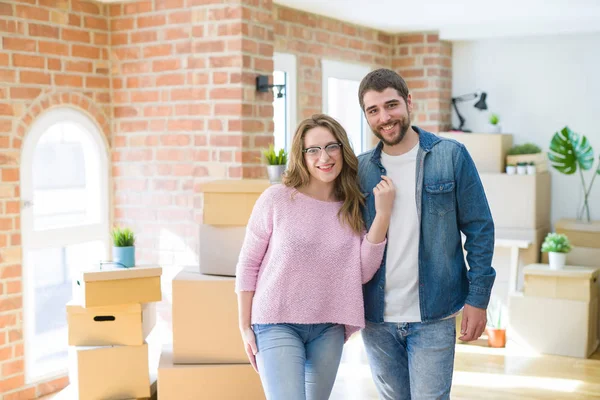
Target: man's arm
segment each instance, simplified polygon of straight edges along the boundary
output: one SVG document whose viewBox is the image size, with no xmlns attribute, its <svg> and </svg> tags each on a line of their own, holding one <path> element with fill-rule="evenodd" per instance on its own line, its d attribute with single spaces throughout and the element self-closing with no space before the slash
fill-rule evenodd
<svg viewBox="0 0 600 400">
<path fill-rule="evenodd" d="M 457 215 L 459 228 L 466 238 L 464 246 L 467 253 L 469 291 L 463 313 L 462 340 L 467 341 L 477 339 L 485 329 L 486 319 L 486 311 L 495 279 L 496 273 L 492 265 L 494 246 L 494 223 L 480 178 L 472 158 L 464 146 L 461 144 L 455 167 L 455 178 L 457 186 Z"/>
</svg>

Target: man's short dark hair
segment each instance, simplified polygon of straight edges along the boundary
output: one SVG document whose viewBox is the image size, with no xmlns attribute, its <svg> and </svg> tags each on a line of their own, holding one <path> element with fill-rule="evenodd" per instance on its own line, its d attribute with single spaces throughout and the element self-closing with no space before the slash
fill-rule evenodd
<svg viewBox="0 0 600 400">
<path fill-rule="evenodd" d="M 364 103 L 363 98 L 365 93 L 372 90 L 379 92 L 382 92 L 389 88 L 395 89 L 400 97 L 402 97 L 406 102 L 409 92 L 408 87 L 404 79 L 399 74 L 392 70 L 383 68 L 369 72 L 362 80 L 359 87 L 359 102 L 362 110 L 364 111 Z"/>
</svg>

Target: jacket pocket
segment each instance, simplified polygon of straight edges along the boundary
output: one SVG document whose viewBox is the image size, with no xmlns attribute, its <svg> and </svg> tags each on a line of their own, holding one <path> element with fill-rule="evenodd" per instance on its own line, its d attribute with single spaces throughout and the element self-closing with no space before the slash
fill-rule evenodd
<svg viewBox="0 0 600 400">
<path fill-rule="evenodd" d="M 447 182 L 442 182 L 425 185 L 425 190 L 427 194 L 429 213 L 440 216 L 444 216 L 446 214 L 455 210 L 455 181 L 445 181 Z"/>
</svg>

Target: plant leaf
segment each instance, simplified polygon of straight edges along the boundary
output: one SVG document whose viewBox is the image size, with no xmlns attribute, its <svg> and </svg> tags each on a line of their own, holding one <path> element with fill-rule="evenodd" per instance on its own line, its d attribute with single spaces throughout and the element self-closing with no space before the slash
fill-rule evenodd
<svg viewBox="0 0 600 400">
<path fill-rule="evenodd" d="M 552 166 L 563 174 L 571 174 L 575 173 L 578 167 L 584 170 L 588 170 L 592 167 L 594 159 L 593 150 L 590 144 L 585 136 L 581 136 L 566 126 L 559 132 L 555 133 L 551 141 L 548 156 Z"/>
</svg>

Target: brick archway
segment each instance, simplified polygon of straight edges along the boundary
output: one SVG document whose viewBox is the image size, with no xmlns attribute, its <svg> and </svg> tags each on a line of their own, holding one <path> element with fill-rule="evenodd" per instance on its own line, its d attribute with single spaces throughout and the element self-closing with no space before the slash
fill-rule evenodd
<svg viewBox="0 0 600 400">
<path fill-rule="evenodd" d="M 110 144 L 110 123 L 109 116 L 88 96 L 83 93 L 78 92 L 56 91 L 50 91 L 41 95 L 30 105 L 25 113 L 17 123 L 16 129 L 12 133 L 18 137 L 16 138 L 22 141 L 34 120 L 49 109 L 62 106 L 65 107 L 73 107 L 88 114 L 104 134 L 107 144 Z"/>
</svg>

